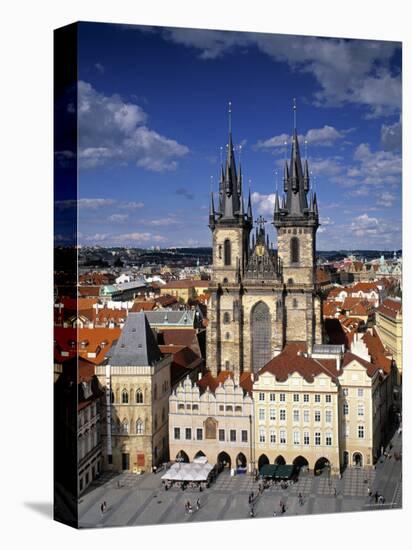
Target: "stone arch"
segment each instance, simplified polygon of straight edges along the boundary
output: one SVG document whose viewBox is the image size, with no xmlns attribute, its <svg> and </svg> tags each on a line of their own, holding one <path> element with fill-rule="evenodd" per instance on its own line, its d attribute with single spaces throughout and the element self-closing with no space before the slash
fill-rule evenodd
<svg viewBox="0 0 412 550">
<path fill-rule="evenodd" d="M 298 471 L 303 468 L 307 468 L 309 465 L 308 460 L 304 457 L 300 455 L 293 460 L 293 464 Z"/>
<path fill-rule="evenodd" d="M 189 463 L 189 458 L 186 452 L 182 450 L 181 450 L 177 453 L 176 458 L 176 462 L 182 462 Z"/>
<path fill-rule="evenodd" d="M 203 451 L 199 450 L 194 456 L 194 458 L 206 457 L 205 453 Z"/>
<path fill-rule="evenodd" d="M 247 466 L 247 459 L 243 452 L 239 452 L 236 458 L 236 467 L 239 468 L 246 468 Z"/>
<path fill-rule="evenodd" d="M 324 457 L 320 457 L 315 463 L 314 468 L 314 474 L 317 475 L 321 475 L 325 470 L 330 468 L 330 463 L 328 459 Z"/>
<path fill-rule="evenodd" d="M 281 465 L 285 465 L 286 463 L 285 459 L 282 455 L 278 455 L 274 461 L 274 464 Z"/>
<path fill-rule="evenodd" d="M 218 454 L 217 459 L 217 461 L 218 463 L 221 468 L 227 468 L 225 467 L 231 468 L 231 458 L 229 454 L 224 451 L 222 451 Z"/>
<path fill-rule="evenodd" d="M 363 454 L 360 452 L 354 452 L 352 456 L 352 465 L 358 467 L 362 467 L 364 464 Z"/>
<path fill-rule="evenodd" d="M 258 463 L 258 469 L 260 470 L 264 465 L 269 464 L 269 460 L 267 456 L 264 454 L 263 454 L 259 456 Z"/>
<path fill-rule="evenodd" d="M 251 311 L 251 322 L 252 364 L 253 372 L 258 372 L 271 358 L 271 317 L 268 305 L 262 301 L 258 301 L 253 307 Z"/>
</svg>

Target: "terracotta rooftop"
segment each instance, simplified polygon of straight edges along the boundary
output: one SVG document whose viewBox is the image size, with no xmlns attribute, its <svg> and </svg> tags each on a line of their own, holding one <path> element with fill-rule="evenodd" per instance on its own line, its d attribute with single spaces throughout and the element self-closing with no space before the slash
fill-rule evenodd
<svg viewBox="0 0 412 550">
<path fill-rule="evenodd" d="M 298 355 L 299 346 L 293 345 L 287 345 L 280 354 L 269 361 L 259 372 L 260 375 L 268 371 L 275 376 L 277 381 L 286 381 L 290 375 L 296 372 L 302 376 L 309 383 L 313 382 L 315 377 L 320 374 L 325 374 L 330 377 L 335 383 L 337 380 L 336 361 L 333 359 L 315 359 Z"/>
<path fill-rule="evenodd" d="M 391 371 L 392 363 L 392 359 L 390 355 L 386 350 L 379 336 L 373 327 L 372 333 L 368 332 L 363 336 L 363 340 L 367 347 L 373 363 L 383 369 L 386 374 L 389 374 Z"/>
<path fill-rule="evenodd" d="M 147 311 L 151 311 L 155 309 L 156 305 L 157 304 L 153 301 L 135 301 L 130 311 L 132 312 Z"/>
<path fill-rule="evenodd" d="M 355 355 L 350 352 L 345 352 L 342 364 L 343 367 L 347 366 L 351 361 L 355 360 L 360 364 L 365 367 L 366 370 L 369 377 L 373 377 L 375 373 L 379 371 L 380 367 L 369 362 Z"/>
<path fill-rule="evenodd" d="M 205 288 L 209 287 L 210 281 L 204 280 L 180 279 L 182 280 L 178 280 L 170 281 L 161 288 L 172 289 L 179 288 L 181 289 L 198 287 Z"/>
<path fill-rule="evenodd" d="M 107 328 L 103 327 L 93 328 L 72 328 L 54 327 L 54 338 L 55 342 L 54 349 L 55 360 L 60 362 L 77 356 L 87 360 L 96 365 L 101 363 L 114 342 L 118 339 L 121 333 L 121 328 Z M 88 353 L 96 354 L 96 357 L 90 357 Z M 62 351 L 68 353 L 68 355 L 62 355 Z"/>
<path fill-rule="evenodd" d="M 205 391 L 208 386 L 210 391 L 214 392 L 221 382 L 223 384 L 226 379 L 230 377 L 233 379 L 234 373 L 230 371 L 221 371 L 217 376 L 213 376 L 209 370 L 201 379 L 196 382 L 199 387 L 201 391 Z M 252 382 L 250 373 L 241 373 L 239 383 L 243 390 L 251 395 L 253 383 Z"/>
<path fill-rule="evenodd" d="M 378 312 L 387 317 L 394 319 L 402 315 L 402 301 L 388 298 L 383 301 L 383 302 L 377 309 Z"/>
</svg>

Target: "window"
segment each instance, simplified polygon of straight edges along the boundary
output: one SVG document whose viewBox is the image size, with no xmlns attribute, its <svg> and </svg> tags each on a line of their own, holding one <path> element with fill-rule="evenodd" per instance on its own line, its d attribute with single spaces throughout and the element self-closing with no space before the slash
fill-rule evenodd
<svg viewBox="0 0 412 550">
<path fill-rule="evenodd" d="M 296 445 L 300 445 L 300 432 L 298 431 L 294 431 L 293 434 L 293 444 Z"/>
<path fill-rule="evenodd" d="M 299 422 L 299 410 L 294 410 L 293 413 L 293 421 L 295 422 Z"/>
<path fill-rule="evenodd" d="M 314 416 L 315 422 L 320 422 L 321 418 L 321 414 L 319 410 L 317 410 L 316 412 L 315 410 Z"/>
<path fill-rule="evenodd" d="M 266 438 L 265 435 L 265 431 L 264 429 L 260 429 L 259 432 L 259 442 L 261 443 L 265 443 Z"/>
<path fill-rule="evenodd" d="M 315 432 L 315 445 L 317 446 L 321 445 L 321 433 L 319 432 Z"/>
<path fill-rule="evenodd" d="M 299 261 L 299 239 L 296 237 L 292 237 L 290 243 L 290 262 L 293 263 L 298 263 Z"/>
<path fill-rule="evenodd" d="M 245 443 L 249 442 L 248 441 L 248 434 L 247 430 L 242 430 L 241 433 L 241 441 Z"/>
<path fill-rule="evenodd" d="M 123 389 L 122 394 L 122 403 L 124 404 L 128 404 L 129 400 L 129 398 L 128 393 L 126 389 Z"/>
<path fill-rule="evenodd" d="M 199 405 L 197 404 L 193 404 L 192 406 L 192 410 L 197 410 L 199 409 Z"/>
<path fill-rule="evenodd" d="M 286 401 L 285 394 L 286 393 L 281 393 L 280 396 L 280 400 L 281 402 L 285 402 Z"/>
<path fill-rule="evenodd" d="M 293 401 L 295 402 L 299 402 L 299 394 L 295 394 L 297 393 L 293 394 Z"/>
<path fill-rule="evenodd" d="M 233 412 L 233 406 L 231 405 L 227 405 L 226 407 L 226 411 L 229 412 Z"/>
<path fill-rule="evenodd" d="M 186 440 L 190 440 L 192 436 L 191 435 L 191 428 L 186 428 L 185 431 L 185 438 Z"/>
<path fill-rule="evenodd" d="M 128 434 L 129 432 L 129 424 L 127 419 L 124 419 L 122 422 L 122 433 L 124 434 Z"/>
<path fill-rule="evenodd" d="M 184 403 L 179 403 L 178 406 L 178 410 L 184 410 L 185 408 L 185 407 Z"/>
<path fill-rule="evenodd" d="M 259 419 L 260 421 L 264 421 L 265 419 L 265 409 L 261 408 L 259 410 Z"/>
<path fill-rule="evenodd" d="M 310 411 L 308 410 L 304 410 L 303 415 L 303 419 L 305 423 L 309 423 L 310 421 Z"/>
<path fill-rule="evenodd" d="M 345 401 L 343 404 L 343 413 L 346 417 L 349 413 L 349 406 L 347 402 Z"/>
<path fill-rule="evenodd" d="M 328 432 L 325 435 L 325 445 L 327 446 L 331 446 L 332 444 L 332 434 Z"/>
<path fill-rule="evenodd" d="M 141 389 L 139 389 L 136 391 L 136 395 L 135 398 L 137 404 L 139 404 L 143 403 L 143 393 Z"/>
<path fill-rule="evenodd" d="M 227 332 L 225 334 L 225 339 L 228 340 L 230 339 L 230 334 L 231 333 Z"/>
<path fill-rule="evenodd" d="M 196 431 L 196 439 L 198 440 L 202 440 L 203 438 L 203 432 L 202 428 L 197 428 Z"/>
<path fill-rule="evenodd" d="M 270 408 L 270 420 L 276 420 L 276 412 L 275 408 Z"/>
<path fill-rule="evenodd" d="M 114 403 L 114 394 L 112 390 L 110 393 L 110 402 L 113 403 Z"/>
<path fill-rule="evenodd" d="M 285 421 L 286 419 L 286 410 L 284 409 L 280 409 L 280 419 L 281 421 Z"/>
<path fill-rule="evenodd" d="M 138 419 L 136 423 L 136 434 L 141 435 L 144 433 L 144 425 L 142 420 L 140 419 Z M 175 439 L 180 439 L 180 432 L 180 428 L 175 428 Z M 176 430 L 178 430 L 179 432 L 179 437 L 176 437 Z"/>
<path fill-rule="evenodd" d="M 325 402 L 327 403 L 331 403 L 331 394 L 326 394 L 325 397 Z"/>
<path fill-rule="evenodd" d="M 362 404 L 358 404 L 358 416 L 359 416 L 363 417 L 364 415 L 364 405 Z"/>
<path fill-rule="evenodd" d="M 305 403 L 309 402 L 309 394 L 304 394 L 303 399 L 303 400 Z"/>
<path fill-rule="evenodd" d="M 225 441 L 225 430 L 223 429 L 219 429 L 219 441 Z"/>
<path fill-rule="evenodd" d="M 348 388 L 343 388 L 343 394 L 344 396 L 348 396 Z"/>
<path fill-rule="evenodd" d="M 364 427 L 363 425 L 359 425 L 358 428 L 358 438 L 363 439 L 365 435 L 364 431 Z"/>
<path fill-rule="evenodd" d="M 332 411 L 328 410 L 326 411 L 325 412 L 325 420 L 327 423 L 331 423 L 332 421 Z"/>
<path fill-rule="evenodd" d="M 305 430 L 303 437 L 303 441 L 304 445 L 309 445 L 310 443 L 310 436 L 309 432 L 306 432 Z"/>
<path fill-rule="evenodd" d="M 270 401 L 273 402 L 275 401 L 275 394 L 276 393 L 272 392 L 270 394 Z"/>
<path fill-rule="evenodd" d="M 230 440 L 231 442 L 235 442 L 236 440 L 236 430 L 232 429 L 230 431 Z"/>
<path fill-rule="evenodd" d="M 224 265 L 231 265 L 231 244 L 229 239 L 226 239 L 224 242 Z"/>
<path fill-rule="evenodd" d="M 219 405 L 219 411 L 224 411 L 224 405 Z"/>
<path fill-rule="evenodd" d="M 358 388 L 357 393 L 357 394 L 359 398 L 364 396 L 364 392 L 363 388 Z"/>
<path fill-rule="evenodd" d="M 265 393 L 263 392 L 259 392 L 259 401 L 265 401 Z"/>
<path fill-rule="evenodd" d="M 349 430 L 349 425 L 347 425 L 349 424 L 345 425 L 344 436 L 346 438 L 350 437 L 349 436 L 350 431 Z"/>
<path fill-rule="evenodd" d="M 284 430 L 280 430 L 279 434 L 280 444 L 286 444 L 286 431 Z"/>
<path fill-rule="evenodd" d="M 225 324 L 229 324 L 230 322 L 230 314 L 227 312 L 225 312 L 223 316 L 223 323 Z"/>
<path fill-rule="evenodd" d="M 320 403 L 320 394 L 315 394 L 315 403 Z"/>
<path fill-rule="evenodd" d="M 276 442 L 276 432 L 273 430 L 271 430 L 270 433 L 270 442 L 271 444 L 275 444 Z"/>
<path fill-rule="evenodd" d="M 241 414 L 242 410 L 242 406 L 238 405 L 235 406 L 235 411 L 238 412 L 240 412 Z"/>
</svg>

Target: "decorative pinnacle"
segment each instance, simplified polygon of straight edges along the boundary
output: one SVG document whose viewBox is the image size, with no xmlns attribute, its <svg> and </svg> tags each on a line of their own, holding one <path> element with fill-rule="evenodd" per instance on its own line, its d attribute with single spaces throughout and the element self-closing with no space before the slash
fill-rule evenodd
<svg viewBox="0 0 412 550">
<path fill-rule="evenodd" d="M 294 120 L 294 130 L 296 130 L 296 113 L 297 109 L 296 102 L 296 98 L 293 98 L 293 104 Z"/>
<path fill-rule="evenodd" d="M 232 129 L 232 123 L 231 116 L 232 110 L 231 108 L 232 104 L 230 100 L 228 103 L 228 119 L 229 129 L 229 133 L 231 133 Z"/>
<path fill-rule="evenodd" d="M 258 228 L 263 229 L 265 224 L 267 220 L 264 219 L 262 215 L 260 215 L 256 221 L 255 219 L 255 223 L 260 227 Z"/>
</svg>

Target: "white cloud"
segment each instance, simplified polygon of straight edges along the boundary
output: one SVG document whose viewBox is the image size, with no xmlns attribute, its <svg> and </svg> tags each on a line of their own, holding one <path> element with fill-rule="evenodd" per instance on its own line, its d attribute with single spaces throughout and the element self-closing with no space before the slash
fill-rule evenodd
<svg viewBox="0 0 412 550">
<path fill-rule="evenodd" d="M 362 143 L 356 149 L 354 153 L 354 159 L 360 163 L 359 169 L 361 173 L 361 178 L 363 183 L 377 185 L 387 183 L 399 185 L 402 171 L 402 160 L 400 155 L 390 151 L 381 151 L 372 152 L 368 144 Z"/>
<path fill-rule="evenodd" d="M 177 160 L 187 154 L 189 149 L 185 146 L 172 139 L 166 137 L 147 127 L 147 115 L 139 105 L 124 102 L 118 94 L 106 96 L 93 88 L 91 84 L 79 80 L 78 87 L 79 145 L 79 165 L 83 168 L 91 168 L 109 163 L 126 163 L 133 162 L 138 166 L 154 171 L 174 170 L 177 166 Z"/>
<path fill-rule="evenodd" d="M 173 224 L 177 224 L 178 222 L 175 218 L 171 217 L 166 217 L 168 218 L 162 218 L 148 221 L 148 225 L 159 226 L 167 226 Z"/>
<path fill-rule="evenodd" d="M 381 128 L 381 146 L 384 151 L 400 151 L 402 147 L 402 124 L 401 119 L 399 121 L 391 125 L 387 125 L 383 124 Z"/>
<path fill-rule="evenodd" d="M 123 243 L 132 242 L 136 243 L 159 242 L 165 241 L 164 237 L 160 235 L 154 235 L 148 232 L 134 232 L 130 233 L 122 234 L 112 236 L 112 242 Z"/>
<path fill-rule="evenodd" d="M 335 141 L 342 138 L 353 129 L 343 130 L 340 131 L 331 126 L 325 125 L 323 128 L 311 129 L 304 135 L 299 135 L 298 138 L 301 148 L 306 140 L 309 145 L 322 146 L 332 146 Z M 270 149 L 282 147 L 285 147 L 285 143 L 289 145 L 293 136 L 283 133 L 268 139 L 259 141 L 254 147 L 258 149 Z"/>
<path fill-rule="evenodd" d="M 257 192 L 253 192 L 251 195 L 252 204 L 256 205 L 257 209 L 257 212 L 261 214 L 272 215 L 274 210 L 275 200 L 275 193 L 266 195 L 261 194 Z"/>
<path fill-rule="evenodd" d="M 200 57 L 205 60 L 217 58 L 238 48 L 242 52 L 247 52 L 248 47 L 257 47 L 277 62 L 287 63 L 294 71 L 311 74 L 316 80 L 319 87 L 313 98 L 315 103 L 320 106 L 340 106 L 346 103 L 360 104 L 368 108 L 370 116 L 378 116 L 399 111 L 401 103 L 401 82 L 400 75 L 390 73 L 390 60 L 401 43 L 377 41 L 333 39 L 303 36 L 273 35 L 185 29 L 166 29 L 162 35 L 167 39 L 200 50 Z"/>
<path fill-rule="evenodd" d="M 95 69 L 101 74 L 104 74 L 105 70 L 105 67 L 99 62 L 98 62 L 94 64 Z"/>
<path fill-rule="evenodd" d="M 135 209 L 139 209 L 144 207 L 144 203 L 143 202 L 127 201 L 128 202 L 123 202 L 118 205 L 119 208 L 126 209 L 134 210 Z"/>
<path fill-rule="evenodd" d="M 392 207 L 397 198 L 396 195 L 387 191 L 381 192 L 383 193 L 378 194 L 377 201 L 377 205 L 383 206 L 386 207 Z"/>
<path fill-rule="evenodd" d="M 124 222 L 128 219 L 129 215 L 127 214 L 113 214 L 108 217 L 109 222 L 110 221 L 116 223 L 120 223 Z"/>
</svg>

